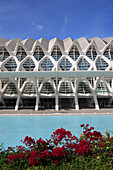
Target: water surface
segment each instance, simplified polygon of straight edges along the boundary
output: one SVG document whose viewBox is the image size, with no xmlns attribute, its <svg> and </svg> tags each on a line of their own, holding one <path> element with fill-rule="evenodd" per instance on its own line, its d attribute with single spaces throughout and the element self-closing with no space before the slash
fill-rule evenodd
<svg viewBox="0 0 113 170">
<path fill-rule="evenodd" d="M 20 145 L 22 144 L 21 139 L 23 140 L 25 136 L 30 136 L 36 139 L 40 138 L 40 137 L 44 139 L 49 138 L 53 131 L 57 129 L 62 127 L 66 129 L 66 130 L 70 130 L 72 133 L 78 137 L 79 137 L 82 132 L 82 128 L 79 126 L 84 123 L 84 124 L 88 123 L 91 126 L 95 127 L 95 129 L 100 131 L 103 135 L 105 129 L 106 130 L 113 130 L 113 115 L 73 115 L 75 116 L 69 115 L 57 115 L 55 116 L 0 116 L 0 144 L 3 143 L 5 148 L 6 148 L 9 146 L 13 146 Z"/>
</svg>

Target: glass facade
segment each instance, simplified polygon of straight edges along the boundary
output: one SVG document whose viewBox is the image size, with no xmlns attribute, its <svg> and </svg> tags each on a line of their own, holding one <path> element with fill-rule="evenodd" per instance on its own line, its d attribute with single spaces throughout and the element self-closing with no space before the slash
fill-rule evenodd
<svg viewBox="0 0 113 170">
<path fill-rule="evenodd" d="M 16 71 L 17 66 L 16 61 L 12 58 L 8 60 L 8 62 L 4 65 L 7 70 L 10 71 Z"/>
<path fill-rule="evenodd" d="M 28 58 L 23 64 L 23 68 L 27 71 L 33 71 L 35 67 L 35 64 L 31 58 Z"/>
<path fill-rule="evenodd" d="M 90 66 L 89 62 L 85 59 L 83 58 L 81 58 L 78 63 L 78 70 L 88 70 L 88 69 Z"/>
<path fill-rule="evenodd" d="M 113 61 L 113 46 L 111 44 L 105 51 L 103 54 L 104 56 L 112 61 Z"/>
<path fill-rule="evenodd" d="M 33 54 L 33 55 L 37 61 L 38 61 L 43 58 L 45 54 L 44 53 L 41 47 L 40 46 L 36 46 L 35 50 Z"/>
<path fill-rule="evenodd" d="M 53 60 L 58 61 L 62 55 L 62 54 L 59 47 L 57 46 L 55 46 L 51 54 L 51 56 L 55 59 Z"/>
<path fill-rule="evenodd" d="M 0 48 L 0 62 L 2 62 L 11 55 L 9 53 L 6 49 L 6 47 L 5 49 L 2 45 Z"/>
<path fill-rule="evenodd" d="M 18 46 L 18 50 L 17 51 L 16 56 L 19 62 L 21 62 L 27 55 L 25 51 L 22 46 Z"/>
<path fill-rule="evenodd" d="M 94 46 L 92 45 L 87 52 L 86 55 L 88 57 L 92 60 L 94 61 L 97 56 L 97 53 Z"/>
<path fill-rule="evenodd" d="M 68 55 L 75 61 L 78 59 L 80 54 L 76 46 L 74 44 L 70 51 Z"/>
<path fill-rule="evenodd" d="M 49 58 L 45 58 L 41 64 L 41 67 L 43 71 L 51 71 L 54 65 L 53 64 Z"/>
<path fill-rule="evenodd" d="M 97 71 L 98 70 L 106 70 L 106 69 L 108 66 L 108 64 L 103 58 L 99 57 L 98 58 L 96 62 Z"/>
<path fill-rule="evenodd" d="M 59 66 L 62 71 L 66 71 L 70 70 L 70 69 L 72 66 L 71 62 L 66 58 L 63 58 L 61 62 L 60 61 Z"/>
<path fill-rule="evenodd" d="M 59 93 L 68 94 L 69 94 L 73 93 L 72 88 L 70 82 L 62 82 L 59 90 Z"/>
</svg>

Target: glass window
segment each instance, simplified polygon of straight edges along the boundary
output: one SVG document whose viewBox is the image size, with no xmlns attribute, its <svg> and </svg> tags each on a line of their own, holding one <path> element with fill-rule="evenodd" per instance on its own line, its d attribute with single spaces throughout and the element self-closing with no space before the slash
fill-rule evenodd
<svg viewBox="0 0 113 170">
<path fill-rule="evenodd" d="M 97 93 L 102 93 L 100 94 L 109 93 L 109 91 L 107 87 L 104 82 L 100 82 L 98 85 L 96 92 Z"/>
<path fill-rule="evenodd" d="M 78 89 L 78 93 L 87 94 L 87 93 L 91 93 L 91 91 L 89 87 L 86 82 L 80 82 L 79 85 Z"/>
<path fill-rule="evenodd" d="M 79 56 L 80 55 L 78 50 L 76 46 L 74 44 L 70 51 L 68 55 L 75 61 L 75 59 L 76 61 Z"/>
<path fill-rule="evenodd" d="M 42 69 L 45 71 L 51 71 L 54 65 L 53 64 L 49 58 L 45 58 L 41 64 Z"/>
<path fill-rule="evenodd" d="M 70 69 L 72 66 L 71 62 L 66 58 L 63 58 L 61 62 L 59 63 L 59 67 L 60 67 L 62 71 L 66 71 L 70 70 Z"/>
<path fill-rule="evenodd" d="M 97 71 L 98 70 L 104 70 L 108 67 L 108 63 L 103 59 L 100 57 L 99 57 L 96 62 Z"/>
<path fill-rule="evenodd" d="M 45 82 L 42 87 L 41 92 L 41 93 L 46 94 L 50 94 L 54 93 L 54 91 L 53 86 L 51 82 Z"/>
<path fill-rule="evenodd" d="M 113 61 L 113 46 L 111 44 L 105 51 L 103 54 L 104 56 Z"/>
<path fill-rule="evenodd" d="M 16 56 L 18 60 L 18 61 L 22 61 L 27 55 L 25 51 L 22 46 L 18 46 L 18 50 L 17 51 Z"/>
<path fill-rule="evenodd" d="M 92 60 L 94 61 L 97 55 L 97 53 L 94 46 L 92 45 L 89 49 L 86 54 L 87 56 L 88 57 Z"/>
<path fill-rule="evenodd" d="M 88 70 L 88 69 L 90 66 L 89 62 L 85 59 L 83 58 L 81 58 L 78 63 L 78 70 Z"/>
<path fill-rule="evenodd" d="M 13 83 L 9 83 L 6 88 L 4 92 L 4 94 L 12 95 L 13 94 L 17 94 L 17 90 L 15 84 Z"/>
<path fill-rule="evenodd" d="M 12 59 L 9 59 L 7 63 L 4 65 L 7 70 L 10 71 L 15 71 L 17 67 L 17 65 L 14 59 L 10 58 Z"/>
<path fill-rule="evenodd" d="M 22 94 L 28 94 L 26 95 L 36 94 L 35 86 L 33 82 L 27 82 L 25 85 L 24 89 L 23 90 Z"/>
<path fill-rule="evenodd" d="M 73 93 L 71 85 L 69 82 L 62 82 L 60 88 L 59 93 L 68 94 Z"/>
<path fill-rule="evenodd" d="M 10 55 L 6 49 L 2 46 L 0 48 L 0 62 L 4 61 L 4 60 L 10 56 Z"/>
<path fill-rule="evenodd" d="M 36 46 L 35 50 L 33 55 L 38 62 L 41 58 L 45 57 L 44 56 L 44 53 L 41 47 L 40 46 Z"/>
<path fill-rule="evenodd" d="M 30 58 L 29 58 L 24 62 L 23 66 L 26 71 L 33 71 L 35 67 L 35 65 L 32 59 Z"/>
<path fill-rule="evenodd" d="M 55 46 L 51 54 L 51 56 L 55 59 L 53 60 L 58 61 L 61 56 L 62 56 L 62 54 L 59 47 L 57 46 Z"/>
</svg>

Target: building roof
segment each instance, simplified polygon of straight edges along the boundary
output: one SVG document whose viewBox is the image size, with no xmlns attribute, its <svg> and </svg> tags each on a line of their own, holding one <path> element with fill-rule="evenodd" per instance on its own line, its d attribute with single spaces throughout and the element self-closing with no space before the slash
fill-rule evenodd
<svg viewBox="0 0 113 170">
<path fill-rule="evenodd" d="M 38 42 L 39 42 L 40 45 L 43 46 L 46 51 L 51 51 L 55 45 L 59 45 L 60 48 L 62 48 L 62 50 L 67 51 L 71 45 L 72 45 L 74 41 L 76 41 L 80 47 L 82 51 L 85 51 L 92 41 L 97 45 L 99 51 L 102 51 L 105 47 L 108 44 L 113 41 L 113 38 L 112 37 L 108 37 L 101 39 L 97 37 L 94 37 L 90 39 L 85 39 L 87 38 L 82 37 L 78 39 L 76 39 L 76 40 L 69 37 L 63 40 L 59 39 L 55 37 L 56 38 L 54 38 L 50 40 L 44 39 L 46 38 L 41 38 L 37 40 L 31 39 L 33 38 L 28 38 L 24 40 L 22 40 L 18 38 L 13 39 L 11 40 L 4 38 L 0 39 L 0 44 L 5 45 L 12 51 L 14 51 L 16 46 L 18 43 L 18 42 L 22 43 L 25 47 L 26 49 L 27 47 L 28 51 L 31 51 L 32 50 L 35 43 Z"/>
</svg>

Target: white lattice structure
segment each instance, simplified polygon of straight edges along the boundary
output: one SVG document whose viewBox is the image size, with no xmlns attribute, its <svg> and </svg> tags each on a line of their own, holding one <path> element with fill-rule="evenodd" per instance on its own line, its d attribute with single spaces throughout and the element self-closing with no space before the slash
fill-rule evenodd
<svg viewBox="0 0 113 170">
<path fill-rule="evenodd" d="M 64 108 L 74 108 L 78 110 L 80 108 L 93 108 L 98 109 L 104 107 L 112 107 L 113 103 L 113 74 L 111 74 L 113 70 L 113 38 L 107 38 L 101 39 L 97 38 L 93 38 L 89 40 L 82 38 L 75 40 L 69 38 L 62 40 L 56 38 L 49 40 L 43 38 L 36 40 L 29 38 L 25 40 L 17 39 L 10 40 L 6 39 L 0 39 L 0 108 L 6 108 L 15 107 L 16 111 L 20 108 L 28 108 L 33 107 L 36 109 L 34 110 L 52 108 L 58 110 Z M 76 74 L 80 72 L 80 76 Z M 98 75 L 102 72 L 101 76 Z M 27 72 L 28 74 L 24 74 Z M 110 74 L 103 74 L 108 73 Z"/>
</svg>

